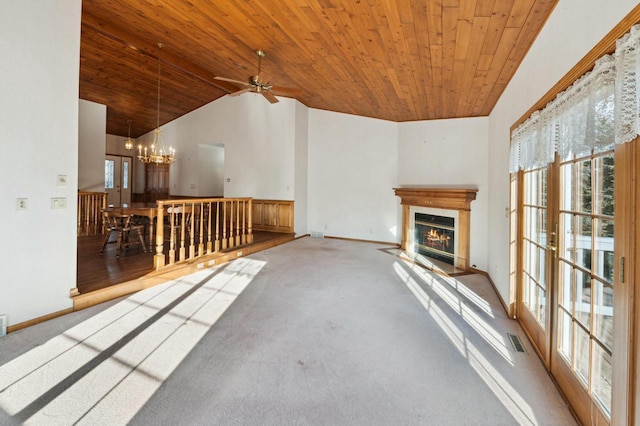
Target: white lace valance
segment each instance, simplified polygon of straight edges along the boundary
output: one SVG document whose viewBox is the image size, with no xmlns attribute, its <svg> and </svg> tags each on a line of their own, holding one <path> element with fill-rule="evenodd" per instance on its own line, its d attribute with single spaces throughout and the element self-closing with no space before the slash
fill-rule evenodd
<svg viewBox="0 0 640 426">
<path fill-rule="evenodd" d="M 640 74 L 637 70 L 640 70 L 640 25 L 633 26 L 630 32 L 617 41 L 615 54 L 616 60 L 616 68 L 618 71 L 616 77 L 616 84 L 615 139 L 617 144 L 628 142 L 635 139 L 640 133 L 640 93 L 638 89 Z"/>
<path fill-rule="evenodd" d="M 637 89 L 640 84 L 640 43 L 640 25 L 637 25 L 626 35 L 618 41 L 616 51 L 613 55 L 607 55 L 597 60 L 593 70 L 587 73 L 562 92 L 542 110 L 534 112 L 528 119 L 513 131 L 510 155 L 510 172 L 540 167 L 553 162 L 556 151 L 563 158 L 611 149 L 615 143 L 624 143 L 635 139 L 640 133 L 640 94 Z"/>
</svg>

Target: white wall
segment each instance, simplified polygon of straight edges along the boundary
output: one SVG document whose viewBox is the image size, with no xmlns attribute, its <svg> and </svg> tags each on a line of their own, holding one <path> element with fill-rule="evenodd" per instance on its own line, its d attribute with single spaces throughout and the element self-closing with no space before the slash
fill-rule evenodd
<svg viewBox="0 0 640 426">
<path fill-rule="evenodd" d="M 325 235 L 388 242 L 400 242 L 400 233 L 397 223 L 397 208 L 399 201 L 392 190 L 397 184 L 397 123 L 345 114 L 311 109 L 308 116 L 309 124 L 309 167 L 308 180 L 309 202 L 309 232 L 321 232 Z"/>
<path fill-rule="evenodd" d="M 198 181 L 198 197 L 222 197 L 224 194 L 224 175 L 225 153 L 224 147 L 214 146 L 203 144 L 199 144 L 198 167 L 199 174 Z"/>
<path fill-rule="evenodd" d="M 492 273 L 487 268 L 488 263 L 486 247 L 489 236 L 487 227 L 489 198 L 488 177 L 488 118 L 466 118 L 462 119 L 436 120 L 415 122 L 399 123 L 398 134 L 398 182 L 400 186 L 418 185 L 423 186 L 449 186 L 472 187 L 478 189 L 477 198 L 471 204 L 470 265 L 476 265 L 477 268 Z M 401 226 L 401 215 L 397 226 Z"/>
<path fill-rule="evenodd" d="M 3 2 L 0 17 L 0 55 L 4 65 L 0 67 L 0 160 L 0 197 L 3 223 L 8 224 L 3 230 L 3 242 L 0 246 L 0 314 L 7 314 L 10 325 L 73 306 L 68 292 L 76 284 L 76 217 L 78 173 L 78 98 L 81 0 L 60 0 L 53 2 L 33 0 Z M 57 210 L 50 209 L 52 196 L 66 198 L 68 208 Z M 28 198 L 27 211 L 16 211 L 16 198 Z M 67 187 L 57 186 L 57 175 L 67 176 Z"/>
<path fill-rule="evenodd" d="M 300 236 L 308 233 L 308 177 L 309 153 L 308 145 L 309 141 L 308 124 L 308 108 L 300 103 L 296 101 L 295 110 L 295 142 L 294 201 L 294 228 L 296 235 Z"/>
<path fill-rule="evenodd" d="M 104 181 L 105 175 L 104 171 L 105 149 L 106 127 L 106 116 L 107 110 L 105 105 L 83 100 L 79 100 L 78 149 L 78 188 L 82 191 L 89 191 L 100 192 L 104 191 Z"/>
<path fill-rule="evenodd" d="M 491 238 L 488 242 L 489 261 L 491 276 L 504 300 L 509 301 L 509 235 L 508 220 L 504 214 L 504 210 L 509 204 L 509 187 L 508 156 L 511 126 L 598 43 L 638 2 L 634 0 L 620 0 L 604 2 L 600 0 L 562 0 L 558 4 L 551 16 L 489 117 L 489 202 L 488 225 Z"/>
<path fill-rule="evenodd" d="M 294 187 L 295 100 L 280 97 L 278 104 L 270 104 L 261 95 L 247 94 L 237 97 L 225 96 L 160 127 L 166 148 L 170 145 L 176 149 L 176 161 L 170 168 L 170 195 L 198 196 L 199 165 L 197 158 L 200 144 L 218 145 L 225 144 L 225 197 L 251 197 L 259 199 L 292 199 Z M 153 139 L 153 132 L 138 137 L 138 143 L 149 145 Z"/>
</svg>

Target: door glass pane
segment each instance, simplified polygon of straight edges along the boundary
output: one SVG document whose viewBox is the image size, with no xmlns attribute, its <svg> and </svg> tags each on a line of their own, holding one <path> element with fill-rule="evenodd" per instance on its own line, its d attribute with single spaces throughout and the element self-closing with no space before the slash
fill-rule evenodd
<svg viewBox="0 0 640 426">
<path fill-rule="evenodd" d="M 547 245 L 547 209 L 538 209 L 538 227 L 537 231 L 538 233 L 536 241 L 541 245 Z"/>
<path fill-rule="evenodd" d="M 546 250 L 539 247 L 537 248 L 538 252 L 538 271 L 537 278 L 538 282 L 541 287 L 546 288 Z"/>
<path fill-rule="evenodd" d="M 538 261 L 538 253 L 537 246 L 533 245 L 534 244 L 529 243 L 530 247 L 529 252 L 529 264 L 530 268 L 529 268 L 528 272 L 533 272 L 533 276 L 535 277 L 539 274 L 536 273 Z"/>
<path fill-rule="evenodd" d="M 535 313 L 537 303 L 536 300 L 536 289 L 537 287 L 534 281 L 529 277 L 528 277 L 527 281 L 528 285 L 527 286 L 527 290 L 529 294 L 529 302 L 527 306 L 531 312 Z M 533 315 L 536 316 L 538 315 Z"/>
<path fill-rule="evenodd" d="M 565 261 L 560 261 L 559 264 L 560 271 L 559 274 L 559 278 L 560 300 L 559 298 L 560 305 L 569 311 L 572 311 L 573 289 L 571 277 L 572 275 L 572 269 Z"/>
<path fill-rule="evenodd" d="M 105 189 L 113 189 L 114 187 L 114 161 L 112 160 L 105 160 Z"/>
<path fill-rule="evenodd" d="M 123 181 L 122 185 L 123 189 L 128 189 L 129 187 L 129 162 L 127 161 L 123 161 Z"/>
<path fill-rule="evenodd" d="M 573 215 L 569 213 L 560 213 L 560 227 L 559 256 L 569 261 L 574 261 L 574 246 L 575 248 L 574 236 Z"/>
<path fill-rule="evenodd" d="M 531 303 L 531 296 L 530 289 L 531 281 L 526 274 L 523 277 L 524 286 L 523 290 L 523 296 L 524 300 L 523 301 L 524 305 L 531 309 L 532 304 Z"/>
<path fill-rule="evenodd" d="M 587 160 L 576 162 L 576 181 L 575 179 L 577 201 L 576 210 L 581 212 L 592 213 L 592 192 L 591 188 L 592 184 L 591 179 L 591 160 L 587 158 Z"/>
<path fill-rule="evenodd" d="M 589 364 L 590 352 L 589 347 L 590 341 L 589 334 L 582 329 L 578 324 L 574 322 L 575 344 L 575 352 L 574 369 L 578 377 L 583 382 L 584 386 L 588 386 L 589 376 Z"/>
<path fill-rule="evenodd" d="M 594 335 L 610 350 L 612 350 L 613 344 L 613 288 L 597 280 L 594 280 Z"/>
<path fill-rule="evenodd" d="M 559 353 L 564 356 L 568 364 L 571 365 L 572 347 L 572 321 L 571 317 L 567 312 L 560 308 L 559 313 L 559 328 L 558 326 L 559 334 Z"/>
<path fill-rule="evenodd" d="M 596 344 L 594 348 L 593 382 L 593 394 L 601 403 L 604 407 L 608 415 L 610 415 L 611 396 L 611 387 L 612 367 L 611 356 L 598 345 Z"/>
<path fill-rule="evenodd" d="M 595 186 L 594 184 L 595 194 L 595 213 L 603 215 L 613 216 L 614 210 L 614 164 L 613 153 L 605 156 L 596 158 L 594 161 Z"/>
<path fill-rule="evenodd" d="M 579 265 L 589 269 L 591 268 L 591 233 L 592 223 L 591 217 L 581 215 L 576 217 L 576 220 L 578 224 L 578 233 L 576 236 L 576 255 L 575 262 Z"/>
<path fill-rule="evenodd" d="M 565 210 L 574 211 L 574 199 L 575 191 L 574 193 L 573 164 L 571 163 L 561 166 L 560 176 L 561 174 L 561 186 L 562 190 L 560 193 L 561 202 L 560 207 L 561 210 Z"/>
<path fill-rule="evenodd" d="M 613 281 L 614 243 L 614 231 L 613 220 L 601 219 L 595 219 L 595 223 L 596 235 L 594 245 L 595 250 L 594 257 L 594 266 L 593 270 L 595 274 L 613 284 Z"/>
<path fill-rule="evenodd" d="M 537 287 L 538 291 L 538 304 L 537 309 L 538 307 L 537 318 L 539 323 L 544 326 L 546 318 L 546 292 L 542 287 Z"/>
<path fill-rule="evenodd" d="M 575 269 L 575 273 L 576 295 L 577 299 L 575 302 L 575 317 L 582 323 L 584 327 L 588 329 L 590 328 L 591 307 L 591 282 L 590 275 L 585 273 L 579 269 Z"/>
</svg>

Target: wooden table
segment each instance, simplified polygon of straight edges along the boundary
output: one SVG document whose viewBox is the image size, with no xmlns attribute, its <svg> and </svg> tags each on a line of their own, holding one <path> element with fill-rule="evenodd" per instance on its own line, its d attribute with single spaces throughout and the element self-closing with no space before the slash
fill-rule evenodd
<svg viewBox="0 0 640 426">
<path fill-rule="evenodd" d="M 131 215 L 145 217 L 149 218 L 149 245 L 151 253 L 155 253 L 154 228 L 154 221 L 157 216 L 157 209 L 158 207 L 156 203 L 132 203 L 130 204 L 124 204 L 121 206 L 109 206 L 113 211 Z"/>
</svg>

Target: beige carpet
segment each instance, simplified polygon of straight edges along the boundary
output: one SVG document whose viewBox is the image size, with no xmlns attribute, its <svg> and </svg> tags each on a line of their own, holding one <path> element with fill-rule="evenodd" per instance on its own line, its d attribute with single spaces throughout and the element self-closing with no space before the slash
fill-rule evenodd
<svg viewBox="0 0 640 426">
<path fill-rule="evenodd" d="M 517 323 L 507 318 L 487 280 L 479 274 L 445 279 L 404 262 L 380 245 L 337 240 L 305 238 L 102 305 L 63 317 L 0 338 L 0 424 L 80 424 L 331 425 L 572 425 L 576 423 L 526 340 L 527 353 L 516 353 L 507 338 L 507 332 L 525 337 Z"/>
</svg>

